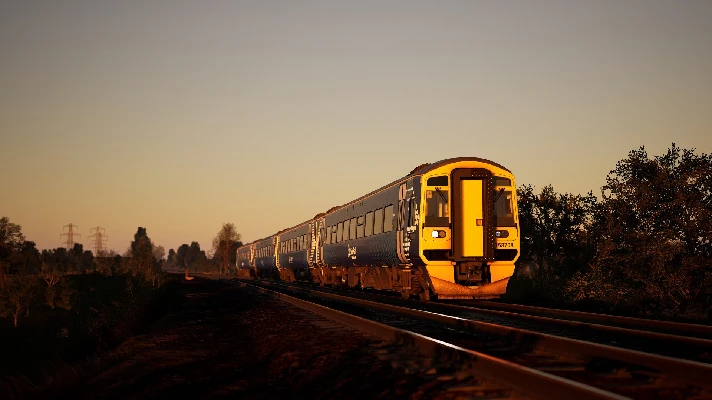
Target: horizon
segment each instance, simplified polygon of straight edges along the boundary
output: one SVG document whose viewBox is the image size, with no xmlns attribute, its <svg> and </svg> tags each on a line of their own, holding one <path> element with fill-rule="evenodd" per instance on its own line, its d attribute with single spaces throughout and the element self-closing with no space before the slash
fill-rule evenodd
<svg viewBox="0 0 712 400">
<path fill-rule="evenodd" d="M 551 186 L 560 193 L 599 195 L 607 174 L 631 151 L 645 146 L 649 156 L 662 155 L 674 142 L 681 148 L 712 152 L 712 2 L 631 1 L 627 2 L 572 3 L 563 1 L 451 2 L 394 1 L 386 3 L 264 2 L 208 3 L 157 1 L 150 4 L 10 1 L 0 4 L 0 50 L 5 56 L 0 75 L 0 148 L 1 216 L 7 216 L 39 250 L 61 247 L 65 224 L 79 224 L 84 250 L 91 249 L 89 227 L 101 226 L 108 237 L 108 248 L 123 254 L 139 227 L 145 227 L 152 241 L 167 251 L 196 240 L 207 253 L 222 223 L 233 222 L 245 244 L 308 220 L 334 206 L 341 205 L 404 176 L 419 164 L 460 156 L 486 158 L 511 170 L 518 185 Z"/>
</svg>

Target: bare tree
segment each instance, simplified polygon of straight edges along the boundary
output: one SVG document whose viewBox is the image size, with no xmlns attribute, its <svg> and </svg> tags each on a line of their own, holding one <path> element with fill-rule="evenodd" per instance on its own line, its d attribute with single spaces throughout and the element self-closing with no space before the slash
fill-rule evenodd
<svg viewBox="0 0 712 400">
<path fill-rule="evenodd" d="M 225 274 L 229 273 L 229 269 L 231 262 L 233 252 L 235 251 L 236 245 L 241 239 L 241 235 L 236 230 L 234 224 L 230 223 L 224 223 L 221 229 L 213 239 L 212 248 L 214 254 L 220 257 L 221 274 L 226 273 Z"/>
</svg>

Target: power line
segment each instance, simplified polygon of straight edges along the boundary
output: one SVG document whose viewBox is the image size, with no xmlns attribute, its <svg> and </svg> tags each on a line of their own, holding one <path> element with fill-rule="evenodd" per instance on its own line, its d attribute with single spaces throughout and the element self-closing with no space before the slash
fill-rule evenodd
<svg viewBox="0 0 712 400">
<path fill-rule="evenodd" d="M 62 238 L 62 236 L 66 236 L 67 240 L 62 242 L 62 244 L 65 244 L 67 249 L 68 250 L 72 249 L 74 245 L 74 235 L 81 236 L 81 234 L 73 232 L 73 228 L 78 228 L 79 226 L 71 223 L 69 224 L 64 226 L 63 228 L 68 228 L 68 231 L 64 233 L 60 234 L 60 238 Z"/>
<path fill-rule="evenodd" d="M 88 237 L 93 238 L 93 244 L 92 244 L 94 251 L 94 256 L 99 256 L 101 251 L 102 252 L 106 250 L 106 244 L 108 241 L 108 236 L 105 235 L 105 229 L 98 226 L 90 229 L 90 234 L 93 230 L 95 232 Z"/>
</svg>

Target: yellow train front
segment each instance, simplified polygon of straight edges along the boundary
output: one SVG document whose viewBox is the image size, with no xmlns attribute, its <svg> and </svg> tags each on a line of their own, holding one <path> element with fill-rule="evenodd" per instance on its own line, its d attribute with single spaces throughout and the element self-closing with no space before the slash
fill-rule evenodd
<svg viewBox="0 0 712 400">
<path fill-rule="evenodd" d="M 405 297 L 417 296 L 425 300 L 434 295 L 441 299 L 472 298 L 492 298 L 504 293 L 520 249 L 515 183 L 513 174 L 501 165 L 479 158 L 461 157 L 420 166 L 406 176 L 361 197 L 317 215 L 314 218 L 238 249 L 238 269 L 251 269 L 251 275 L 264 278 L 275 277 L 287 281 L 305 281 L 323 285 L 369 288 L 398 291 Z"/>
<path fill-rule="evenodd" d="M 418 216 L 407 229 L 418 233 L 417 238 L 411 235 L 410 252 L 413 266 L 421 268 L 427 273 L 430 289 L 440 298 L 493 298 L 505 293 L 508 281 L 514 270 L 514 264 L 518 257 L 520 248 L 515 179 L 512 173 L 504 167 L 486 160 L 469 158 L 447 160 L 421 168 L 416 174 L 421 174 L 418 182 L 413 184 L 412 202 L 420 203 L 417 207 Z"/>
</svg>

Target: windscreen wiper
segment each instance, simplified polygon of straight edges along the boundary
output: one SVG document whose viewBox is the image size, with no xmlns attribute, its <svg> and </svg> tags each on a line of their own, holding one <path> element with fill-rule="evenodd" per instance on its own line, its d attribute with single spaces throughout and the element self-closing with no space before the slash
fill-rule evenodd
<svg viewBox="0 0 712 400">
<path fill-rule="evenodd" d="M 500 188 L 499 192 L 495 198 L 494 201 L 495 204 L 504 192 L 505 190 L 504 188 Z"/>
<path fill-rule="evenodd" d="M 436 187 L 435 189 L 437 193 L 438 193 L 445 203 L 447 203 L 447 200 L 444 195 L 439 188 Z"/>
</svg>

